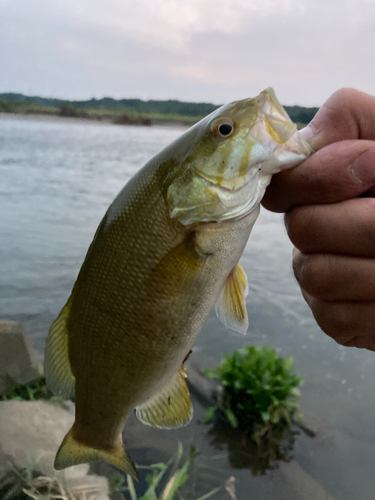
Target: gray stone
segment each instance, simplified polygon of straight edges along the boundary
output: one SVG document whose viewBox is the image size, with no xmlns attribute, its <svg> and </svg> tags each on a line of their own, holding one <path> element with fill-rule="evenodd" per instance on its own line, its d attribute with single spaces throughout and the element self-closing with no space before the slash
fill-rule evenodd
<svg viewBox="0 0 375 500">
<path fill-rule="evenodd" d="M 55 471 L 53 464 L 54 458 L 63 438 L 70 428 L 74 420 L 74 405 L 69 402 L 62 406 L 41 401 L 6 401 L 0 403 L 0 469 L 7 469 L 13 464 L 18 468 L 30 467 L 47 477 L 56 479 L 63 488 L 71 493 L 72 498 L 81 498 L 77 492 L 85 490 L 95 492 L 92 496 L 95 500 L 105 500 L 109 498 L 107 479 L 100 476 L 88 474 L 89 465 L 83 464 L 60 471 Z M 73 496 L 76 491 L 78 496 Z"/>
<path fill-rule="evenodd" d="M 41 364 L 36 353 L 33 349 L 24 327 L 12 321 L 2 320 L 0 323 L 0 394 L 4 394 L 12 390 L 15 386 L 29 383 L 40 378 L 43 372 Z"/>
<path fill-rule="evenodd" d="M 219 364 L 214 360 L 205 356 L 198 351 L 194 351 L 185 363 L 187 370 L 187 377 L 186 381 L 190 390 L 194 395 L 198 401 L 204 408 L 214 404 L 219 394 L 219 386 L 218 382 L 205 376 L 203 371 L 206 369 L 215 369 Z"/>
<path fill-rule="evenodd" d="M 300 466 L 295 460 L 289 463 L 280 462 L 280 473 L 284 476 L 285 482 L 285 487 L 290 493 L 293 498 L 292 492 L 301 500 L 335 500 L 333 496 L 313 477 Z"/>
</svg>

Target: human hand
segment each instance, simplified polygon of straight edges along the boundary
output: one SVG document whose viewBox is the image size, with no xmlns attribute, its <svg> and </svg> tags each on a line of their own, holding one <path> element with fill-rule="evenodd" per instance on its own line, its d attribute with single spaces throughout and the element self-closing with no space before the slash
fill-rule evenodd
<svg viewBox="0 0 375 500">
<path fill-rule="evenodd" d="M 285 220 L 288 234 L 295 247 L 293 257 L 293 269 L 303 295 L 322 330 L 342 345 L 353 346 L 375 350 L 375 197 L 357 198 L 375 188 L 375 97 L 352 89 L 340 89 L 329 98 L 306 129 L 301 133 L 317 152 L 297 167 L 274 176 L 262 202 L 265 208 L 277 212 L 286 212 Z"/>
</svg>

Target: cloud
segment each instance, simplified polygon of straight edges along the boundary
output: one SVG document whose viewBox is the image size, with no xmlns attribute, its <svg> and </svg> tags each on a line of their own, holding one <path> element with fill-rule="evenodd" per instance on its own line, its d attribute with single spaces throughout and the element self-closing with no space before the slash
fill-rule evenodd
<svg viewBox="0 0 375 500">
<path fill-rule="evenodd" d="M 375 26 L 375 3 L 371 0 L 283 0 L 131 0 L 67 0 L 60 2 L 45 0 L 4 0 L 0 5 L 2 28 L 0 35 L 0 54 L 1 92 L 9 90 L 74 98 L 109 95 L 116 97 L 169 98 L 223 102 L 257 93 L 266 86 L 273 85 L 282 101 L 287 104 L 297 103 L 311 105 L 320 104 L 337 88 L 348 85 L 375 93 L 375 64 L 373 54 Z"/>
<path fill-rule="evenodd" d="M 185 1 L 177 0 L 139 0 L 135 2 L 131 0 L 106 0 L 105 9 L 102 0 L 81 0 L 77 9 L 77 2 L 68 0 L 59 4 L 60 12 L 68 17 L 73 15 L 80 20 L 84 18 L 86 22 L 101 27 L 110 28 L 117 33 L 125 33 L 135 39 L 158 45 L 175 44 L 180 48 L 188 43 L 193 33 L 207 33 L 217 31 L 224 33 L 232 33 L 246 29 L 248 18 L 259 19 L 272 13 L 293 12 L 303 9 L 304 0 L 286 0 L 282 2 L 275 0 L 194 0 Z M 172 45 L 170 49 L 175 49 L 176 45 Z"/>
</svg>

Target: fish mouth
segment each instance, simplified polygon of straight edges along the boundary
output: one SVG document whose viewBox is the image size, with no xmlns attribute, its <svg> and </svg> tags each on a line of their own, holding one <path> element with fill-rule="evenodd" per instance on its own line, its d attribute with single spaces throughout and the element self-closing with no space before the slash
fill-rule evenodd
<svg viewBox="0 0 375 500">
<path fill-rule="evenodd" d="M 226 179 L 220 176 L 212 176 L 201 171 L 195 168 L 196 175 L 206 182 L 210 187 L 214 187 L 229 193 L 233 193 L 237 192 L 245 187 L 248 183 L 252 181 L 261 168 L 258 166 L 254 168 L 249 168 L 245 174 L 232 179 Z"/>
<path fill-rule="evenodd" d="M 195 168 L 192 176 L 195 181 L 191 181 L 180 194 L 178 200 L 174 199 L 173 193 L 169 193 L 170 217 L 186 225 L 196 222 L 202 223 L 209 222 L 229 222 L 241 219 L 256 209 L 264 192 L 263 177 L 259 175 L 260 170 L 259 165 L 249 166 L 247 172 L 233 179 L 224 179 L 220 176 L 207 174 Z"/>
<path fill-rule="evenodd" d="M 241 219 L 254 210 L 259 203 L 264 191 L 262 182 L 259 177 L 260 167 L 258 166 L 249 168 L 246 174 L 234 179 L 223 179 L 216 176 L 212 176 L 199 172 L 195 172 L 210 189 L 215 188 L 218 202 L 221 207 L 216 216 L 208 219 L 209 221 L 224 222 L 228 222 Z"/>
</svg>

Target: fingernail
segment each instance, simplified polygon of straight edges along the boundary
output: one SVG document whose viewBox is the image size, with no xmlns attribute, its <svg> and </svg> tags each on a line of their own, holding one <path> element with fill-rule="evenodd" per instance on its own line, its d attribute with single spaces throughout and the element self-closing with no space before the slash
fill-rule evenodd
<svg viewBox="0 0 375 500">
<path fill-rule="evenodd" d="M 371 147 L 363 151 L 354 157 L 350 163 L 348 167 L 349 172 L 358 184 L 362 184 L 366 187 L 370 187 L 374 186 L 375 178 L 373 166 L 373 155 L 371 155 Z"/>
<path fill-rule="evenodd" d="M 299 131 L 300 134 L 306 142 L 310 142 L 314 134 L 314 130 L 312 126 L 310 125 L 307 126 Z"/>
</svg>

